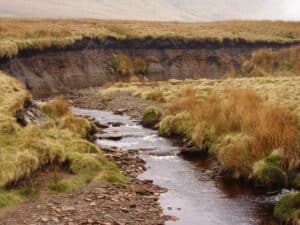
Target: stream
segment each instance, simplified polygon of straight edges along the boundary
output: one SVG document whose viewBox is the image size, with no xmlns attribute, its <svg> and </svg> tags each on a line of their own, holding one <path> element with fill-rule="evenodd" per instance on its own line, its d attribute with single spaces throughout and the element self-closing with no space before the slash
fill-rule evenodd
<svg viewBox="0 0 300 225">
<path fill-rule="evenodd" d="M 158 132 L 153 130 L 142 127 L 139 122 L 127 116 L 116 115 L 111 112 L 73 108 L 74 113 L 93 117 L 102 124 L 106 124 L 110 126 L 103 130 L 104 134 L 98 134 L 97 144 L 101 147 L 115 147 L 122 151 L 138 149 L 140 153 L 140 157 L 146 161 L 147 170 L 137 178 L 144 179 L 151 179 L 156 184 L 168 189 L 168 191 L 160 196 L 160 204 L 165 214 L 177 216 L 179 221 L 169 221 L 165 223 L 168 225 L 265 225 L 276 224 L 272 219 L 272 212 L 274 205 L 280 196 L 276 195 L 269 196 L 258 192 L 247 186 L 232 182 L 228 184 L 223 182 L 217 178 L 212 178 L 212 173 L 211 162 L 206 159 L 195 159 L 178 156 L 178 147 L 173 144 L 170 140 L 158 136 Z M 112 135 L 118 137 L 122 136 L 121 140 L 109 140 L 104 137 Z M 119 126 L 112 126 L 111 123 L 119 123 Z"/>
</svg>

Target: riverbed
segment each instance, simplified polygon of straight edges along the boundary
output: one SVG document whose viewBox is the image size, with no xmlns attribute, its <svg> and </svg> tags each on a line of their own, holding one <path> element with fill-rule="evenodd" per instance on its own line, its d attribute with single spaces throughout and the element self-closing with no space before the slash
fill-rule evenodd
<svg viewBox="0 0 300 225">
<path fill-rule="evenodd" d="M 102 132 L 96 135 L 98 137 L 96 142 L 100 147 L 107 148 L 115 148 L 120 151 L 139 150 L 140 157 L 146 161 L 147 170 L 138 177 L 141 179 L 151 179 L 156 184 L 168 189 L 166 193 L 162 194 L 159 201 L 164 213 L 168 215 L 173 215 L 177 217 L 178 221 L 170 221 L 165 224 L 173 225 L 263 225 L 277 224 L 273 220 L 272 215 L 272 211 L 275 204 L 279 199 L 280 195 L 269 195 L 255 190 L 247 185 L 233 182 L 227 183 L 222 181 L 222 179 L 214 176 L 214 172 L 212 168 L 212 161 L 207 159 L 186 158 L 178 155 L 179 147 L 167 139 L 159 136 L 157 131 L 142 127 L 138 121 L 124 115 L 117 115 L 111 112 L 96 110 L 80 109 L 76 108 L 72 110 L 77 114 L 90 116 L 96 119 L 100 123 L 107 126 Z"/>
</svg>

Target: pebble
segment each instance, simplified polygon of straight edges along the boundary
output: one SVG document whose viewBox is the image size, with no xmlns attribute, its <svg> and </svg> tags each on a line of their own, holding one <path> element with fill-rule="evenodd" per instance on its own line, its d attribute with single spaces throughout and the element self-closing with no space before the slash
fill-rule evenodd
<svg viewBox="0 0 300 225">
<path fill-rule="evenodd" d="M 60 209 L 63 209 L 61 210 L 67 212 L 70 211 L 75 211 L 75 208 L 71 206 L 64 206 Z"/>
<path fill-rule="evenodd" d="M 49 219 L 46 217 L 41 217 L 41 221 L 45 223 L 48 222 Z"/>
<path fill-rule="evenodd" d="M 91 202 L 90 205 L 92 207 L 96 206 L 96 203 L 95 202 Z"/>
<path fill-rule="evenodd" d="M 58 223 L 59 222 L 59 218 L 55 217 L 53 217 L 52 220 L 53 222 Z"/>
</svg>

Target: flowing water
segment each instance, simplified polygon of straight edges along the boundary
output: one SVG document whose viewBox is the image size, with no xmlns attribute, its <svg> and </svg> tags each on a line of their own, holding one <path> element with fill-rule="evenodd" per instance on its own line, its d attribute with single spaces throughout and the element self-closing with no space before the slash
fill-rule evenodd
<svg viewBox="0 0 300 225">
<path fill-rule="evenodd" d="M 272 220 L 272 210 L 276 201 L 278 201 L 279 196 L 270 196 L 256 192 L 251 188 L 244 185 L 233 183 L 226 184 L 219 179 L 212 179 L 211 161 L 203 159 L 191 159 L 178 156 L 178 148 L 167 139 L 158 136 L 157 131 L 142 127 L 138 122 L 126 116 L 116 115 L 110 112 L 96 110 L 78 109 L 74 109 L 75 114 L 86 115 L 93 117 L 102 124 L 109 124 L 112 122 L 117 122 L 121 124 L 120 126 L 112 126 L 103 130 L 106 135 L 122 136 L 121 140 L 113 140 L 105 139 L 105 134 L 97 140 L 97 144 L 103 147 L 115 147 L 123 151 L 135 149 L 140 150 L 140 155 L 147 163 L 148 170 L 138 177 L 142 179 L 153 179 L 154 183 L 166 188 L 168 188 L 168 192 L 161 195 L 160 202 L 165 214 L 174 215 L 180 219 L 177 221 L 170 221 L 165 224 L 174 225 L 266 225 L 275 224 Z"/>
</svg>

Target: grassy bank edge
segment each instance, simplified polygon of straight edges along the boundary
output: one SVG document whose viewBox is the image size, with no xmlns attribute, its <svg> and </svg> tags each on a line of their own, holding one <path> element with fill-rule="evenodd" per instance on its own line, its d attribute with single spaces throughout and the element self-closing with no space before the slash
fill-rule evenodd
<svg viewBox="0 0 300 225">
<path fill-rule="evenodd" d="M 16 185 L 21 180 L 25 180 L 30 178 L 31 174 L 49 165 L 57 165 L 72 176 L 71 178 L 50 182 L 49 190 L 53 192 L 69 192 L 74 191 L 92 181 L 101 182 L 114 182 L 126 184 L 127 178 L 120 173 L 118 166 L 114 163 L 109 161 L 103 156 L 99 147 L 86 140 L 86 138 L 92 128 L 92 124 L 85 118 L 73 115 L 70 111 L 68 103 L 64 99 L 59 98 L 51 102 L 39 104 L 38 108 L 31 106 L 31 97 L 20 82 L 0 72 L 0 87 L 2 95 L 0 99 L 1 104 L 0 109 L 0 187 L 0 208 L 12 206 L 30 198 L 37 196 L 37 192 L 30 187 L 20 188 Z M 40 112 L 40 116 L 35 121 L 24 126 L 18 123 L 16 116 L 17 112 L 26 111 L 28 107 L 34 107 L 36 111 Z"/>
</svg>

